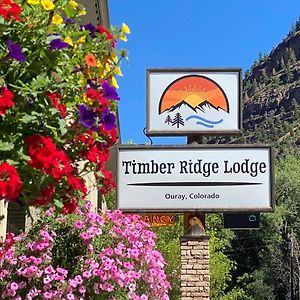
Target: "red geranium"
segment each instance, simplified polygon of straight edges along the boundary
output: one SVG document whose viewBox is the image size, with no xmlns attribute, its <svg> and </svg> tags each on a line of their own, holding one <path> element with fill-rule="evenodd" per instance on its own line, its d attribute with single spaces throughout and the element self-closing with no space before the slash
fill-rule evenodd
<svg viewBox="0 0 300 300">
<path fill-rule="evenodd" d="M 4 115 L 7 109 L 13 106 L 14 106 L 15 103 L 12 100 L 14 96 L 14 94 L 8 89 L 4 87 L 3 87 L 1 88 L 0 89 L 0 115 Z"/>
<path fill-rule="evenodd" d="M 46 205 L 50 203 L 53 195 L 55 191 L 55 188 L 52 186 L 54 185 L 49 185 L 43 188 L 42 189 L 39 196 L 33 200 L 32 200 L 30 204 L 33 205 L 41 206 Z"/>
<path fill-rule="evenodd" d="M 22 8 L 16 3 L 10 0 L 1 0 L 0 3 L 0 15 L 4 17 L 5 19 L 10 20 L 14 19 L 18 21 L 22 20 L 21 19 L 19 15 L 22 11 Z"/>
<path fill-rule="evenodd" d="M 57 93 L 55 93 L 49 92 L 47 95 L 48 97 L 51 101 L 53 105 L 60 113 L 63 118 L 67 117 L 66 106 L 60 103 L 60 101 L 62 98 L 61 94 Z"/>
<path fill-rule="evenodd" d="M 69 214 L 75 211 L 75 210 L 78 206 L 78 204 L 76 200 L 76 198 L 75 200 L 74 198 L 69 201 L 64 203 L 64 206 L 62 210 L 61 211 L 62 214 Z"/>
<path fill-rule="evenodd" d="M 15 167 L 8 164 L 9 163 L 3 162 L 0 166 L 0 199 L 13 200 L 19 197 L 20 194 L 22 189 L 22 183 Z"/>
<path fill-rule="evenodd" d="M 42 170 L 48 175 L 52 175 L 54 179 L 58 181 L 65 175 L 69 175 L 73 172 L 73 168 L 71 165 L 71 160 L 63 150 L 58 150 L 55 145 L 51 138 L 43 136 L 39 134 L 35 134 L 32 136 L 28 137 L 26 141 L 29 146 L 28 153 L 30 157 L 29 165 L 34 168 Z"/>
</svg>

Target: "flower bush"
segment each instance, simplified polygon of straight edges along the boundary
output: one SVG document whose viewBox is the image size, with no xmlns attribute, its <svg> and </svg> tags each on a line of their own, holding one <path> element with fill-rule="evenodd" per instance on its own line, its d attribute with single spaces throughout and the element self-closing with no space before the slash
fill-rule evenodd
<svg viewBox="0 0 300 300">
<path fill-rule="evenodd" d="M 23 205 L 32 205 L 41 206 L 53 204 L 64 213 L 72 212 L 88 192 L 85 184 L 84 175 L 91 172 L 95 174 L 97 187 L 104 193 L 113 187 L 111 174 L 103 168 L 109 156 L 108 149 L 117 141 L 116 120 L 116 111 L 118 99 L 116 75 L 122 75 L 119 64 L 126 55 L 126 50 L 117 50 L 118 39 L 125 40 L 129 29 L 125 23 L 119 28 L 113 28 L 111 32 L 100 25 L 86 24 L 80 26 L 80 17 L 85 13 L 84 8 L 73 0 L 15 0 L 0 0 L 0 200 L 13 201 Z"/>
<path fill-rule="evenodd" d="M 152 300 L 169 299 L 167 293 L 170 287 L 163 269 L 164 261 L 160 253 L 154 249 L 155 239 L 155 234 L 148 230 L 148 225 L 140 220 L 138 215 L 124 215 L 118 210 L 100 215 L 90 210 L 90 203 L 86 202 L 85 209 L 76 209 L 75 213 L 65 216 L 56 214 L 53 209 L 49 209 L 41 220 L 25 235 L 14 237 L 10 235 L 0 250 L 0 298 L 5 299 L 13 299 L 17 300 L 26 299 L 119 299 Z"/>
</svg>

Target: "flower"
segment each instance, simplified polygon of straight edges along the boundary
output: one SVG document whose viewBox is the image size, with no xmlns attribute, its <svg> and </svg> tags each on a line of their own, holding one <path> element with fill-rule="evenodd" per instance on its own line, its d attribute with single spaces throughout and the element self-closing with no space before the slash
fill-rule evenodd
<svg viewBox="0 0 300 300">
<path fill-rule="evenodd" d="M 53 93 L 49 92 L 47 95 L 48 97 L 51 101 L 53 105 L 60 113 L 63 118 L 65 118 L 67 116 L 66 107 L 65 105 L 60 104 L 60 101 L 62 97 L 59 93 Z"/>
<path fill-rule="evenodd" d="M 122 32 L 127 33 L 125 34 L 130 34 L 130 30 L 128 26 L 126 25 L 128 24 L 122 23 L 122 27 L 121 28 Z"/>
<path fill-rule="evenodd" d="M 19 15 L 22 11 L 22 8 L 16 3 L 10 0 L 1 0 L 0 5 L 0 15 L 4 18 L 8 20 L 12 20 L 14 19 L 18 21 L 21 21 L 21 19 Z"/>
<path fill-rule="evenodd" d="M 58 14 L 54 14 L 52 18 L 52 23 L 58 25 L 63 23 L 63 18 Z"/>
<path fill-rule="evenodd" d="M 55 7 L 54 3 L 50 0 L 41 0 L 41 2 L 43 9 L 49 11 L 49 10 L 53 10 Z"/>
<path fill-rule="evenodd" d="M 22 183 L 15 167 L 8 164 L 9 163 L 3 162 L 0 166 L 0 200 L 3 199 L 12 200 L 16 199 L 20 195 L 22 188 Z"/>
<path fill-rule="evenodd" d="M 78 3 L 77 2 L 73 0 L 69 0 L 69 4 L 71 5 L 73 9 L 77 9 L 78 5 Z"/>
<path fill-rule="evenodd" d="M 80 120 L 82 124 L 84 127 L 93 131 L 97 131 L 99 127 L 98 125 L 97 127 L 97 113 L 93 112 L 93 111 L 88 109 L 87 106 L 83 105 L 79 105 L 79 108 L 78 106 Z"/>
<path fill-rule="evenodd" d="M 116 100 L 120 100 L 120 99 L 117 93 L 115 88 L 111 86 L 105 81 L 102 84 L 102 88 L 104 97 L 108 99 Z"/>
<path fill-rule="evenodd" d="M 92 67 L 96 67 L 97 66 L 97 62 L 95 56 L 93 54 L 89 54 L 85 56 L 85 60 L 88 66 Z"/>
<path fill-rule="evenodd" d="M 113 40 L 114 37 L 113 36 L 108 30 L 101 25 L 98 25 L 98 32 L 99 32 L 105 36 L 107 40 Z"/>
<path fill-rule="evenodd" d="M 112 113 L 107 109 L 102 112 L 101 119 L 102 123 L 103 123 L 106 130 L 110 130 L 116 127 L 116 119 L 114 114 Z"/>
<path fill-rule="evenodd" d="M 13 100 L 12 100 L 14 96 L 12 92 L 8 89 L 4 87 L 0 88 L 0 116 L 5 114 L 7 109 L 14 106 L 15 102 L 14 104 Z"/>
<path fill-rule="evenodd" d="M 17 43 L 13 43 L 9 38 L 6 42 L 6 44 L 9 50 L 8 57 L 14 59 L 18 61 L 23 62 L 27 59 L 26 58 L 22 52 L 21 46 L 18 44 Z"/>
<path fill-rule="evenodd" d="M 69 46 L 70 45 L 59 38 L 56 38 L 51 40 L 49 49 L 50 51 L 53 50 L 59 50 L 64 48 L 68 48 Z"/>
<path fill-rule="evenodd" d="M 41 189 L 40 195 L 38 197 L 31 201 L 31 205 L 40 206 L 46 205 L 50 203 L 52 199 L 53 195 L 55 191 L 55 189 L 53 185 L 49 185 Z"/>
</svg>

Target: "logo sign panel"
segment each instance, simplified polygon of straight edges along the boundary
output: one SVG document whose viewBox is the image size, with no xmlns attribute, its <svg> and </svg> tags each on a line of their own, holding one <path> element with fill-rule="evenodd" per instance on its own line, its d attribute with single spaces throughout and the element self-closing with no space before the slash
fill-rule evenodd
<svg viewBox="0 0 300 300">
<path fill-rule="evenodd" d="M 223 145 L 203 146 L 199 145 L 171 146 L 121 146 L 117 147 L 118 168 L 117 173 L 117 207 L 128 212 L 162 212 L 169 211 L 176 212 L 193 211 L 197 210 L 206 212 L 265 211 L 273 211 L 274 205 L 272 149 L 268 146 Z"/>
<path fill-rule="evenodd" d="M 147 124 L 146 129 L 148 135 L 185 135 L 197 133 L 213 135 L 232 134 L 237 134 L 241 132 L 241 69 L 147 69 Z"/>
<path fill-rule="evenodd" d="M 260 227 L 260 214 L 258 213 L 243 213 L 239 214 L 227 213 L 223 215 L 224 223 L 224 228 L 231 229 L 236 229 L 240 230 L 245 229 L 259 229 Z"/>
</svg>

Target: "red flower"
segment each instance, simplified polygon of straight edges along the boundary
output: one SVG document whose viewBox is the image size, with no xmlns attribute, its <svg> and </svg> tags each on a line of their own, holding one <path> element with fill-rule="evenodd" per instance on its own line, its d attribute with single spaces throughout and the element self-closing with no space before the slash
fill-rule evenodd
<svg viewBox="0 0 300 300">
<path fill-rule="evenodd" d="M 0 15 L 9 20 L 16 19 L 14 20 L 20 21 L 21 19 L 18 15 L 22 12 L 22 8 L 16 3 L 10 0 L 1 0 L 0 3 Z"/>
<path fill-rule="evenodd" d="M 112 40 L 112 47 L 115 47 L 116 40 L 114 40 L 114 37 L 107 29 L 100 25 L 98 25 L 98 31 L 103 34 L 104 34 L 107 40 Z"/>
<path fill-rule="evenodd" d="M 12 100 L 14 96 L 14 94 L 8 89 L 4 87 L 3 87 L 1 88 L 0 89 L 0 115 L 4 115 L 7 109 L 13 106 L 14 106 L 15 103 Z"/>
<path fill-rule="evenodd" d="M 62 98 L 61 94 L 57 93 L 55 93 L 49 92 L 47 95 L 48 97 L 51 101 L 53 105 L 60 113 L 63 118 L 67 117 L 66 106 L 60 103 L 60 101 Z"/>
<path fill-rule="evenodd" d="M 0 199 L 13 200 L 19 197 L 20 194 L 22 189 L 22 183 L 15 167 L 8 164 L 9 163 L 3 162 L 0 166 Z"/>
<path fill-rule="evenodd" d="M 107 40 L 112 40 L 114 38 L 112 34 L 105 28 L 101 25 L 98 25 L 98 31 L 106 36 Z"/>
<path fill-rule="evenodd" d="M 73 187 L 76 190 L 78 190 L 82 192 L 85 197 L 87 194 L 87 188 L 84 183 L 84 181 L 77 177 L 72 175 L 69 175 L 67 178 L 68 182 L 72 188 Z"/>
<path fill-rule="evenodd" d="M 71 165 L 71 160 L 63 150 L 58 150 L 53 142 L 51 138 L 43 136 L 39 134 L 35 134 L 27 138 L 26 141 L 29 146 L 28 153 L 30 157 L 29 165 L 33 168 L 39 169 L 44 171 L 47 175 L 52 175 L 55 180 L 59 181 L 62 177 L 66 175 L 70 175 L 73 171 L 73 167 Z"/>
<path fill-rule="evenodd" d="M 49 186 L 44 187 L 41 191 L 40 195 L 35 199 L 31 201 L 31 205 L 42 206 L 42 205 L 46 205 L 50 203 L 52 198 L 55 191 L 55 188 L 51 185 L 47 185 Z"/>
<path fill-rule="evenodd" d="M 100 182 L 102 182 L 102 187 L 98 190 L 103 194 L 105 194 L 109 192 L 114 188 L 116 187 L 116 185 L 113 179 L 112 172 L 104 169 L 102 169 L 101 172 L 103 174 L 103 178 L 101 178 Z"/>
<path fill-rule="evenodd" d="M 75 210 L 78 206 L 77 202 L 74 198 L 69 201 L 64 203 L 64 206 L 62 210 L 61 211 L 62 214 L 69 214 L 75 211 Z"/>
</svg>

